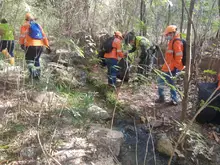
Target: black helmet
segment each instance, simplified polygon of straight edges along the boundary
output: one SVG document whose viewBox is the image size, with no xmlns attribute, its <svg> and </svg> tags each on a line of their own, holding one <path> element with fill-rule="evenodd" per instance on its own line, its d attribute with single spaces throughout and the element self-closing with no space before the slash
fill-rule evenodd
<svg viewBox="0 0 220 165">
<path fill-rule="evenodd" d="M 1 21 L 2 25 L 3 24 L 7 23 L 7 21 L 4 17 Z"/>
<path fill-rule="evenodd" d="M 129 42 L 135 39 L 135 33 L 134 32 L 130 32 L 126 34 L 124 38 L 126 46 L 128 43 L 131 43 Z"/>
</svg>

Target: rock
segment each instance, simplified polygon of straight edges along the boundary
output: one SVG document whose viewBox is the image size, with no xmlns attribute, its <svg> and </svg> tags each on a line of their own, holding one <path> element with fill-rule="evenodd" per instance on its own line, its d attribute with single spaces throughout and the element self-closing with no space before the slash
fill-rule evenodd
<svg viewBox="0 0 220 165">
<path fill-rule="evenodd" d="M 125 110 L 126 111 L 128 111 L 132 113 L 138 113 L 142 111 L 142 108 L 132 104 L 128 106 L 127 106 Z"/>
<path fill-rule="evenodd" d="M 92 117 L 93 118 L 97 120 L 102 119 L 100 120 L 105 120 L 109 118 L 110 118 L 110 116 L 107 111 L 101 108 L 96 105 L 91 105 L 88 109 L 88 111 Z"/>
<path fill-rule="evenodd" d="M 49 92 L 45 91 L 47 92 L 30 92 L 32 93 L 28 94 L 30 99 L 31 100 L 41 105 L 51 106 L 55 106 L 56 108 L 56 106 L 65 104 L 66 101 L 67 100 L 57 95 L 57 94 L 53 92 Z"/>
<path fill-rule="evenodd" d="M 6 160 L 8 156 L 5 152 L 1 151 L 0 152 L 0 161 L 2 161 Z"/>
<path fill-rule="evenodd" d="M 53 55 L 52 62 L 54 62 L 64 64 L 69 66 L 71 65 L 82 64 L 82 62 L 86 61 L 82 59 L 84 59 L 81 55 L 79 50 L 71 51 L 64 49 L 58 49 L 57 51 L 56 49 L 56 53 L 57 54 Z"/>
<path fill-rule="evenodd" d="M 100 127 L 98 126 L 91 126 L 91 127 L 88 131 L 87 138 L 92 141 L 97 145 L 101 145 L 101 146 L 106 148 L 109 152 L 109 149 L 113 155 L 118 156 L 120 152 L 120 148 L 123 141 L 123 133 L 121 132 L 109 129 Z"/>
<path fill-rule="evenodd" d="M 69 64 L 67 63 L 69 62 L 61 59 L 60 58 L 57 62 L 60 64 L 62 64 L 62 65 L 67 67 Z"/>
<path fill-rule="evenodd" d="M 17 89 L 17 85 L 22 81 L 25 75 L 23 74 L 22 73 L 22 68 L 18 66 L 8 66 L 10 67 L 2 68 L 4 69 L 0 71 L 0 86 L 2 86 L 7 89 Z"/>
<path fill-rule="evenodd" d="M 36 161 L 37 160 L 22 160 L 20 161 L 13 161 L 8 164 L 9 165 L 38 165 L 41 163 Z"/>
<path fill-rule="evenodd" d="M 48 67 L 50 67 L 50 68 L 55 70 L 58 69 L 63 69 L 63 70 L 67 68 L 65 66 L 54 62 L 50 62 L 49 64 L 48 62 Z"/>
<path fill-rule="evenodd" d="M 65 133 L 64 133 L 63 137 L 67 138 L 67 139 L 58 145 L 56 150 L 54 154 L 53 154 L 56 159 L 63 164 L 68 165 L 73 165 L 71 164 L 77 165 L 81 165 L 85 164 L 85 158 L 88 158 L 96 152 L 96 146 L 91 143 L 87 143 L 89 142 L 84 138 L 76 137 L 72 137 L 72 139 L 68 132 L 68 134 L 70 136 L 66 136 L 67 134 Z M 65 132 L 68 130 L 64 131 Z"/>
<path fill-rule="evenodd" d="M 37 158 L 37 152 L 36 148 L 30 147 L 24 147 L 26 148 L 22 148 L 20 152 L 20 157 L 23 159 L 32 159 Z"/>
<path fill-rule="evenodd" d="M 82 85 L 76 78 L 75 76 L 82 77 L 80 71 L 79 71 L 76 69 L 72 67 L 66 67 L 62 65 L 58 64 L 51 62 L 53 63 L 49 63 L 49 67 L 51 67 L 52 71 L 52 72 L 56 77 L 56 82 L 57 84 L 61 84 L 67 86 L 71 88 L 74 88 L 79 86 Z"/>
<path fill-rule="evenodd" d="M 153 120 L 148 123 L 149 124 L 154 128 L 155 128 L 159 127 L 163 125 L 163 121 L 161 120 Z"/>
<path fill-rule="evenodd" d="M 185 157 L 180 151 L 176 149 L 175 152 L 179 158 L 185 158 Z"/>
<path fill-rule="evenodd" d="M 115 163 L 113 159 L 113 157 L 107 157 L 109 158 L 104 158 L 94 161 L 91 162 L 92 165 L 94 164 L 95 165 L 115 165 Z M 119 165 L 121 164 L 116 164 Z"/>
<path fill-rule="evenodd" d="M 65 77 L 61 76 L 57 78 L 56 82 L 59 84 L 65 85 L 66 86 L 70 88 L 75 88 L 81 85 L 76 79 L 76 78 L 72 76 L 70 77 Z"/>
<path fill-rule="evenodd" d="M 173 149 L 172 143 L 171 142 L 167 136 L 166 134 L 161 134 L 157 136 L 160 136 L 159 140 L 157 142 L 157 150 L 161 153 L 166 155 L 171 156 Z"/>
<path fill-rule="evenodd" d="M 71 52 L 71 51 L 64 49 L 58 49 L 57 51 L 56 49 L 56 54 L 59 55 L 70 54 Z"/>
<path fill-rule="evenodd" d="M 6 68 L 10 67 L 10 64 L 5 62 L 2 60 L 0 60 L 0 70 L 2 70 Z"/>
</svg>

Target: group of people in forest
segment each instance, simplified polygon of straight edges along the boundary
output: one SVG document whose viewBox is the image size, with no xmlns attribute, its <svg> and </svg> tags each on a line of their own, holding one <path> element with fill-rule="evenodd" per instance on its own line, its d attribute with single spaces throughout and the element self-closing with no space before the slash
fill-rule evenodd
<svg viewBox="0 0 220 165">
<path fill-rule="evenodd" d="M 104 51 L 103 55 L 107 66 L 108 72 L 107 71 L 108 78 L 108 82 L 109 86 L 116 88 L 116 81 L 118 69 L 118 62 L 119 58 L 125 58 L 129 56 L 129 53 L 135 52 L 136 50 L 140 50 L 138 73 L 143 74 L 146 76 L 150 73 L 153 67 L 154 55 L 156 50 L 156 46 L 144 36 L 136 36 L 134 32 L 130 32 L 123 35 L 120 31 L 116 31 L 113 36 L 110 44 L 111 50 L 109 51 Z M 180 39 L 180 35 L 177 30 L 177 26 L 173 25 L 166 26 L 164 33 L 165 39 L 168 40 L 168 44 L 165 55 L 164 62 L 162 69 L 162 76 L 159 76 L 158 81 L 158 93 L 159 97 L 156 101 L 157 103 L 161 103 L 165 102 L 164 89 L 165 83 L 168 83 L 170 87 L 171 100 L 170 105 L 178 105 L 178 99 L 173 77 L 175 77 L 177 73 L 183 70 L 185 66 L 184 67 L 183 59 L 185 55 L 184 48 L 184 42 Z M 25 21 L 20 29 L 20 33 L 19 42 L 21 49 L 25 51 L 25 58 L 29 72 L 30 78 L 35 79 L 39 79 L 41 74 L 40 63 L 40 57 L 43 51 L 43 47 L 46 47 L 48 53 L 52 52 L 51 51 L 48 40 L 46 36 L 42 27 L 36 22 L 36 18 L 35 18 L 29 13 L 25 13 Z M 13 53 L 15 45 L 14 38 L 14 31 L 12 26 L 8 24 L 6 19 L 1 19 L 0 30 L 1 39 L 0 46 L 0 51 L 9 56 L 10 65 L 14 65 L 14 53 Z M 122 51 L 122 40 L 126 45 L 130 45 L 133 47 L 128 51 Z M 219 89 L 220 87 L 220 74 L 219 76 Z"/>
<path fill-rule="evenodd" d="M 25 58 L 29 72 L 29 77 L 35 79 L 39 79 L 41 73 L 40 64 L 40 57 L 43 51 L 43 47 L 47 47 L 46 48 L 49 54 L 51 51 L 48 40 L 46 36 L 42 27 L 37 23 L 36 24 L 36 19 L 30 14 L 32 13 L 26 13 L 25 16 L 25 21 L 23 25 L 22 25 L 20 29 L 20 33 L 19 42 L 21 49 L 25 51 Z M 14 65 L 14 50 L 15 46 L 14 37 L 14 30 L 12 26 L 8 24 L 7 20 L 5 19 L 1 19 L 0 30 L 1 39 L 0 46 L 0 51 L 4 54 L 9 56 L 9 61 L 11 65 Z"/>
<path fill-rule="evenodd" d="M 123 58 L 127 58 L 128 54 L 133 52 L 137 50 L 140 50 L 138 73 L 145 74 L 145 76 L 148 76 L 148 73 L 151 72 L 154 59 L 154 55 L 156 50 L 155 45 L 143 36 L 136 36 L 134 32 L 130 32 L 124 35 L 123 36 L 121 32 L 117 31 L 114 34 L 114 39 L 112 43 L 112 51 L 104 54 L 104 57 L 107 65 L 108 71 L 108 84 L 111 86 L 116 87 L 116 80 L 118 68 L 117 65 L 118 61 L 118 57 Z M 167 41 L 168 39 L 168 46 L 165 55 L 165 62 L 162 67 L 162 71 L 163 75 L 158 78 L 158 91 L 159 97 L 156 101 L 156 103 L 161 103 L 165 102 L 164 91 L 164 87 L 166 82 L 170 84 L 171 102 L 170 100 L 169 104 L 174 105 L 178 104 L 177 94 L 173 78 L 178 72 L 183 70 L 184 66 L 182 61 L 184 53 L 184 46 L 182 40 L 180 39 L 180 35 L 177 31 L 177 26 L 173 25 L 170 25 L 165 29 L 164 34 Z M 122 51 L 122 43 L 123 39 L 126 45 L 130 44 L 132 47 L 132 49 L 128 51 Z"/>
</svg>

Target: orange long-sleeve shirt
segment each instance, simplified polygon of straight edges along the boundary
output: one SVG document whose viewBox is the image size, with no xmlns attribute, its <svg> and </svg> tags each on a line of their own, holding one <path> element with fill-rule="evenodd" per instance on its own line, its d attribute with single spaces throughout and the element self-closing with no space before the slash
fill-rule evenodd
<svg viewBox="0 0 220 165">
<path fill-rule="evenodd" d="M 41 31 L 42 29 L 43 39 L 41 40 L 34 39 L 29 36 L 29 33 L 30 21 L 27 21 L 21 26 L 20 31 L 20 35 L 19 42 L 21 45 L 30 46 L 44 46 L 49 47 L 49 43 L 47 38 L 44 32 L 42 27 L 40 25 Z"/>
<path fill-rule="evenodd" d="M 110 53 L 106 53 L 104 54 L 104 58 L 111 58 L 118 59 L 118 57 L 124 58 L 122 57 L 124 57 L 124 53 L 122 52 L 121 45 L 121 40 L 119 38 L 115 38 L 113 41 L 112 46 L 113 48 L 111 52 Z"/>
<path fill-rule="evenodd" d="M 170 68 L 170 71 L 173 71 L 175 67 L 176 68 L 181 71 L 182 69 L 183 71 L 184 67 L 182 63 L 183 53 L 183 43 L 181 41 L 177 40 L 176 40 L 173 45 L 173 41 L 177 38 L 180 38 L 180 36 L 178 33 L 173 39 L 169 41 L 167 49 L 165 55 L 165 61 L 166 61 L 162 67 L 162 71 L 167 72 L 168 72 Z"/>
</svg>

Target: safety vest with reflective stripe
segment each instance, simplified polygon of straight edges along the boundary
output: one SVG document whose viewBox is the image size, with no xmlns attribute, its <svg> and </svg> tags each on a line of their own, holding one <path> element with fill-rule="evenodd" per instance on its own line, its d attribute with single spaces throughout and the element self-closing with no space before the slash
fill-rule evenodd
<svg viewBox="0 0 220 165">
<path fill-rule="evenodd" d="M 177 40 L 176 40 L 173 45 L 173 43 L 174 39 L 179 38 L 180 38 L 180 36 L 178 33 L 173 39 L 169 41 L 167 49 L 165 55 L 165 61 L 166 61 L 162 67 L 162 71 L 166 72 L 173 71 L 175 67 L 176 68 L 179 70 L 182 70 L 184 67 L 182 63 L 183 53 L 183 43 L 181 41 Z"/>
<path fill-rule="evenodd" d="M 112 46 L 113 48 L 111 52 L 110 53 L 106 53 L 104 54 L 104 58 L 111 58 L 118 59 L 118 57 L 119 57 L 123 58 L 124 56 L 122 49 L 121 43 L 121 39 L 117 38 L 116 37 L 113 41 Z"/>
<path fill-rule="evenodd" d="M 48 39 L 47 38 L 42 28 L 43 27 L 40 27 L 42 31 L 43 37 L 43 39 L 41 40 L 34 39 L 29 36 L 29 29 L 30 25 L 29 21 L 27 21 L 21 26 L 20 31 L 20 35 L 19 42 L 21 45 L 30 46 L 44 46 L 48 47 L 49 45 Z"/>
</svg>

